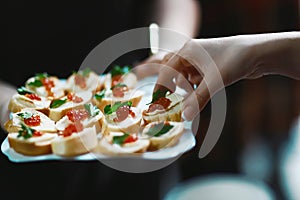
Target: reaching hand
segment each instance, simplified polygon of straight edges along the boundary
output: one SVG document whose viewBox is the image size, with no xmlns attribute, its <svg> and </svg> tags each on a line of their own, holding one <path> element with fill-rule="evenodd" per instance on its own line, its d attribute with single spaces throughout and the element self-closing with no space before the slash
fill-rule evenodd
<svg viewBox="0 0 300 200">
<path fill-rule="evenodd" d="M 157 82 L 154 91 L 159 89 L 166 90 L 175 91 L 177 86 L 188 92 L 183 105 L 183 117 L 188 120 L 192 120 L 205 106 L 213 95 L 223 88 L 241 79 L 252 79 L 260 77 L 266 74 L 276 73 L 293 77 L 300 78 L 299 67 L 300 60 L 297 55 L 300 50 L 299 38 L 299 33 L 292 34 L 286 33 L 280 34 L 272 34 L 250 35 L 228 37 L 208 39 L 193 39 L 188 42 L 176 53 L 166 55 L 162 63 L 165 66 L 160 69 Z M 290 59 L 282 61 L 285 55 Z M 286 64 L 290 64 L 287 68 Z M 284 66 L 284 68 L 277 66 Z"/>
<path fill-rule="evenodd" d="M 152 55 L 145 60 L 140 63 L 134 68 L 134 73 L 138 76 L 136 77 L 140 80 L 147 77 L 157 75 L 161 65 L 164 61 L 164 57 L 166 54 L 165 52 L 161 51 L 156 54 Z"/>
</svg>

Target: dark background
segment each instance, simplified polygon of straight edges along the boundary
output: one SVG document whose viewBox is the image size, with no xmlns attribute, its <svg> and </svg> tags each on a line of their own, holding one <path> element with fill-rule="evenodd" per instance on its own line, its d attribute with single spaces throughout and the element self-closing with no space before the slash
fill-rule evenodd
<svg viewBox="0 0 300 200">
<path fill-rule="evenodd" d="M 272 189 L 278 199 L 286 199 L 281 183 L 279 171 L 280 170 L 279 151 L 283 144 L 289 139 L 291 126 L 299 114 L 300 110 L 299 105 L 299 96 L 300 86 L 299 81 L 292 80 L 284 77 L 276 76 L 271 76 L 253 80 L 249 80 L 241 81 L 231 86 L 226 89 L 227 97 L 227 116 L 223 132 L 217 144 L 207 157 L 199 160 L 197 157 L 197 151 L 190 153 L 182 163 L 184 178 L 188 180 L 198 174 L 203 175 L 221 173 L 245 174 L 259 179 L 267 183 Z M 200 32 L 200 37 L 206 38 L 228 36 L 240 34 L 250 34 L 299 30 L 299 1 L 295 0 L 230 0 L 226 1 L 214 0 L 203 0 L 202 3 L 202 24 Z M 267 148 L 268 153 L 265 156 L 265 160 L 269 160 L 268 164 L 271 168 L 261 172 L 263 176 L 259 177 L 260 173 L 256 174 L 249 173 L 249 169 L 256 170 L 256 166 L 260 163 L 250 162 L 245 163 L 251 166 L 246 166 L 241 162 L 246 158 L 243 153 L 246 149 L 249 150 L 248 146 L 258 140 L 262 142 L 263 148 Z M 203 135 L 209 123 L 210 107 L 208 106 L 201 114 L 201 121 L 198 136 L 199 144 L 203 139 Z M 264 154 L 258 149 L 250 149 L 252 153 Z M 193 167 L 189 164 L 192 163 Z"/>
<path fill-rule="evenodd" d="M 283 193 L 278 180 L 278 150 L 283 142 L 288 139 L 292 122 L 299 113 L 299 82 L 287 78 L 276 76 L 271 76 L 266 78 L 248 81 L 242 81 L 227 88 L 227 116 L 223 132 L 217 144 L 207 157 L 199 159 L 197 155 L 209 121 L 210 113 L 210 104 L 201 114 L 200 128 L 197 135 L 197 147 L 180 158 L 177 162 L 159 171 L 143 174 L 128 174 L 111 169 L 98 162 L 62 162 L 52 161 L 33 163 L 12 163 L 1 153 L 0 158 L 0 177 L 1 195 L 9 195 L 12 199 L 21 198 L 59 198 L 70 199 L 89 198 L 95 195 L 97 199 L 114 199 L 118 198 L 147 199 L 159 199 L 177 182 L 208 174 L 225 173 L 244 174 L 240 161 L 243 151 L 250 142 L 260 138 L 271 151 L 271 163 L 273 167 L 269 176 L 264 180 L 274 191 L 279 199 L 284 199 Z M 37 72 L 46 71 L 50 74 L 59 74 L 61 78 L 68 76 L 71 71 L 78 69 L 85 56 L 98 44 L 107 38 L 122 31 L 133 28 L 148 26 L 154 18 L 150 17 L 153 1 L 135 1 L 131 0 L 121 1 L 97 1 L 46 3 L 42 1 L 38 2 L 30 2 L 18 0 L 7 2 L 4 21 L 0 23 L 7 35 L 4 41 L 4 61 L 1 74 L 1 78 L 17 86 L 22 85 L 25 80 Z M 208 38 L 243 34 L 299 30 L 298 2 L 294 0 L 202 0 L 202 24 L 198 37 Z M 114 62 L 120 64 L 130 64 L 139 60 L 143 60 L 150 53 L 145 50 L 130 53 L 125 58 Z M 174 171 L 179 168 L 179 179 L 174 181 Z M 5 137 L 5 133 L 1 132 L 1 143 Z"/>
</svg>

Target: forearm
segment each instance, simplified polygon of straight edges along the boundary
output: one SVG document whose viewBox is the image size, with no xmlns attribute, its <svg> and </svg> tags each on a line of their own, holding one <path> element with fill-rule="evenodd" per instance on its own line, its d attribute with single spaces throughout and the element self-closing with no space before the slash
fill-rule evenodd
<svg viewBox="0 0 300 200">
<path fill-rule="evenodd" d="M 262 34 L 257 37 L 253 37 L 252 46 L 252 51 L 256 58 L 256 68 L 264 74 L 262 75 L 271 74 L 277 74 L 286 76 L 297 79 L 300 79 L 300 32 L 286 32 L 282 33 Z"/>
<path fill-rule="evenodd" d="M 1 94 L 0 103 L 0 124 L 2 128 L 3 126 L 3 125 L 8 118 L 9 111 L 8 110 L 8 105 L 9 101 L 12 96 L 12 95 L 16 93 L 16 88 L 9 84 L 4 82 L 0 81 L 0 90 Z"/>
</svg>

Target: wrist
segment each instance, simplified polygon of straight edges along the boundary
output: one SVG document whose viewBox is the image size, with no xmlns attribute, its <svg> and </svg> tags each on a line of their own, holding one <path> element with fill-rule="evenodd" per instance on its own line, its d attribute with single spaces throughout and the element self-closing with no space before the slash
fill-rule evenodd
<svg viewBox="0 0 300 200">
<path fill-rule="evenodd" d="M 260 55 L 257 51 L 257 46 L 252 41 L 250 37 L 252 37 L 249 35 L 240 35 L 236 36 L 228 37 L 227 44 L 228 48 L 227 50 L 226 57 L 233 58 L 231 59 L 230 60 L 230 65 L 233 66 L 234 70 L 232 70 L 232 76 L 234 77 L 234 81 L 237 81 L 241 79 L 253 79 L 262 76 L 263 72 L 262 70 L 263 70 L 260 65 Z"/>
</svg>

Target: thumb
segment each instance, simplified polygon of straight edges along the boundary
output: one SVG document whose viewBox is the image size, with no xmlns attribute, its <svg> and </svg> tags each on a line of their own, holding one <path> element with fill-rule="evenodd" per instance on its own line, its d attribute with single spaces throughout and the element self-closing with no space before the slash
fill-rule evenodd
<svg viewBox="0 0 300 200">
<path fill-rule="evenodd" d="M 205 82 L 206 81 L 202 81 L 198 87 L 183 101 L 183 111 L 182 116 L 184 120 L 190 121 L 192 120 L 202 111 L 209 101 L 211 97 L 210 96 L 209 90 Z"/>
<path fill-rule="evenodd" d="M 196 117 L 199 112 L 201 112 L 210 100 L 217 92 L 223 88 L 225 88 L 223 80 L 221 77 L 220 73 L 217 71 L 211 71 L 205 75 L 197 88 L 184 100 L 183 105 L 183 110 L 182 117 L 187 120 L 192 120 Z"/>
</svg>

